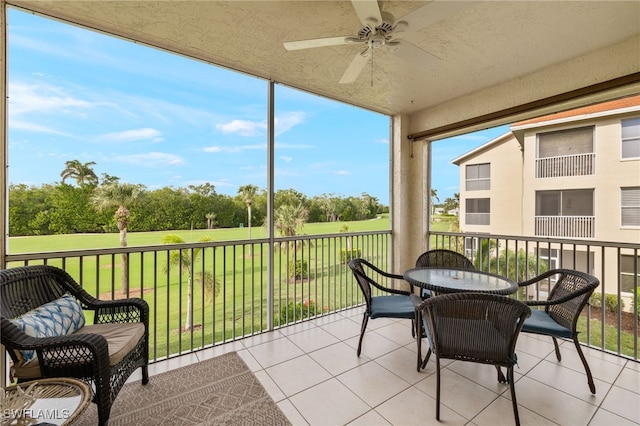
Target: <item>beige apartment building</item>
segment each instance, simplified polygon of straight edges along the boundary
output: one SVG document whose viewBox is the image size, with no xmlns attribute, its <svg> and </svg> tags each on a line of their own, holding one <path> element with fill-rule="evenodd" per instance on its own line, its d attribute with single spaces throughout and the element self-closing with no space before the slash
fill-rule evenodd
<svg viewBox="0 0 640 426">
<path fill-rule="evenodd" d="M 640 96 L 633 96 L 512 124 L 509 132 L 453 160 L 460 168 L 460 226 L 462 232 L 544 238 L 584 242 L 575 253 L 562 253 L 563 244 L 555 243 L 539 251 L 536 255 L 547 260 L 550 268 L 572 267 L 600 276 L 607 293 L 618 294 L 618 285 L 627 310 L 632 307 L 634 261 L 640 263 L 637 249 L 621 249 L 619 254 L 611 252 L 603 254 L 588 246 L 591 241 L 640 244 Z M 465 241 L 466 252 L 472 254 L 476 243 L 472 236 Z M 602 270 L 603 263 L 620 267 Z M 615 255 L 615 259 L 602 258 Z"/>
</svg>

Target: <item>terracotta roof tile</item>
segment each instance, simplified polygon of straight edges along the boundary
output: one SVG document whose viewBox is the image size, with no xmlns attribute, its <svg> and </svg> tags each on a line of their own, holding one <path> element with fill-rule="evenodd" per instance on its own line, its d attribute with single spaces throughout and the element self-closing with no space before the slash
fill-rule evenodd
<svg viewBox="0 0 640 426">
<path fill-rule="evenodd" d="M 572 110 L 564 111 L 527 120 L 515 123 L 511 126 L 518 126 L 531 124 L 571 117 L 590 114 L 640 105 L 640 95 L 636 95 L 628 97 L 588 106 Z"/>
</svg>

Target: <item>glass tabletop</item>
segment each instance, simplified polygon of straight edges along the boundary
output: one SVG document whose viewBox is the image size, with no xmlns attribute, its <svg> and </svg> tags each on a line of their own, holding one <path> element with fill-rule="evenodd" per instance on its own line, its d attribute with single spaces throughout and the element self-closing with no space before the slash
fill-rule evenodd
<svg viewBox="0 0 640 426">
<path fill-rule="evenodd" d="M 404 273 L 405 280 L 414 285 L 434 291 L 438 293 L 467 292 L 483 292 L 497 294 L 508 294 L 515 293 L 518 288 L 517 283 L 507 278 L 493 274 L 477 271 L 435 268 L 413 268 Z"/>
<path fill-rule="evenodd" d="M 36 380 L 15 385 L 4 389 L 4 396 L 2 400 L 2 417 L 10 424 L 27 424 L 68 425 L 90 404 L 91 391 L 86 384 L 80 380 L 69 378 L 50 378 Z"/>
</svg>

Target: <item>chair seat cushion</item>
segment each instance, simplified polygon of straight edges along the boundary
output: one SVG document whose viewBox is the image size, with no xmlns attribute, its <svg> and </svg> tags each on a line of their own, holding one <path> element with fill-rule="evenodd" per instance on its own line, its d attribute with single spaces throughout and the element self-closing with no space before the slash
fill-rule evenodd
<svg viewBox="0 0 640 426">
<path fill-rule="evenodd" d="M 371 304 L 371 312 L 370 317 L 373 319 L 380 317 L 403 318 L 413 319 L 415 316 L 415 312 L 413 304 L 409 296 L 400 295 L 398 296 L 380 296 L 372 297 Z"/>
<path fill-rule="evenodd" d="M 522 332 L 526 332 L 549 335 L 566 338 L 572 338 L 572 334 L 571 330 L 561 325 L 552 319 L 545 311 L 532 309 L 531 312 L 531 316 L 525 320 L 522 330 Z"/>
<path fill-rule="evenodd" d="M 91 333 L 101 335 L 106 338 L 108 346 L 110 366 L 113 366 L 122 360 L 138 343 L 143 338 L 145 331 L 144 323 L 123 323 L 121 324 L 104 324 L 88 325 L 75 332 L 75 334 Z M 29 379 L 41 377 L 41 373 L 37 356 L 33 361 L 25 365 L 13 365 L 12 372 L 14 377 L 20 379 Z"/>
</svg>

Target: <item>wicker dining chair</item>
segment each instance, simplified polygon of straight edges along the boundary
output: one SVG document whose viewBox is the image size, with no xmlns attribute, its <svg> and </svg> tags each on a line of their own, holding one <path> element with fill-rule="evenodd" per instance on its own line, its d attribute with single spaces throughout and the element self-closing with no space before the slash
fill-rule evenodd
<svg viewBox="0 0 640 426">
<path fill-rule="evenodd" d="M 425 252 L 418 257 L 415 265 L 416 267 L 443 268 L 457 269 L 475 271 L 476 269 L 472 262 L 467 257 L 460 253 L 446 249 L 434 249 Z M 424 300 L 432 295 L 428 289 L 422 289 L 421 295 Z"/>
<path fill-rule="evenodd" d="M 142 384 L 148 383 L 149 333 L 149 306 L 142 298 L 131 298 L 116 300 L 100 300 L 91 296 L 64 270 L 48 265 L 31 265 L 0 270 L 0 289 L 1 341 L 12 360 L 12 374 L 21 382 L 44 378 L 71 377 L 85 380 L 93 390 L 93 401 L 97 406 L 99 426 L 108 424 L 112 404 L 125 382 L 137 368 L 142 368 Z M 85 325 L 85 315 L 92 311 L 92 324 Z"/>
<path fill-rule="evenodd" d="M 599 280 L 592 275 L 578 271 L 566 269 L 554 269 L 543 273 L 529 280 L 517 284 L 521 287 L 527 287 L 537 284 L 552 287 L 546 300 L 528 300 L 524 302 L 530 306 L 543 307 L 543 309 L 533 309 L 531 317 L 526 322 L 521 332 L 552 336 L 557 360 L 561 362 L 561 356 L 558 344 L 557 338 L 572 339 L 585 370 L 589 388 L 592 394 L 597 393 L 590 369 L 578 339 L 577 323 L 581 312 L 592 294 L 599 284 Z"/>
<path fill-rule="evenodd" d="M 356 258 L 349 261 L 349 266 L 353 273 L 359 285 L 366 303 L 366 309 L 363 315 L 361 330 L 357 351 L 357 356 L 360 356 L 363 339 L 369 319 L 382 318 L 404 318 L 412 320 L 412 336 L 415 332 L 415 327 L 413 321 L 415 317 L 415 310 L 409 295 L 413 293 L 413 286 L 411 286 L 411 291 L 407 291 L 384 285 L 374 280 L 373 276 L 383 278 L 390 283 L 402 281 L 406 286 L 407 283 L 401 275 L 392 274 L 381 270 L 369 262 L 360 258 Z M 384 295 L 374 295 L 375 289 L 381 291 Z"/>
<path fill-rule="evenodd" d="M 415 295 L 411 299 L 420 303 L 417 308 L 421 313 L 430 349 L 424 361 L 424 365 L 432 352 L 436 357 L 436 419 L 440 420 L 441 359 L 447 359 L 493 365 L 497 368 L 503 367 L 507 369 L 507 381 L 510 387 L 515 423 L 519 426 L 519 419 L 514 382 L 514 366 L 517 362 L 515 351 L 517 339 L 525 320 L 531 313 L 530 308 L 522 302 L 500 295 L 482 293 L 463 292 L 435 296 L 422 301 Z"/>
</svg>

